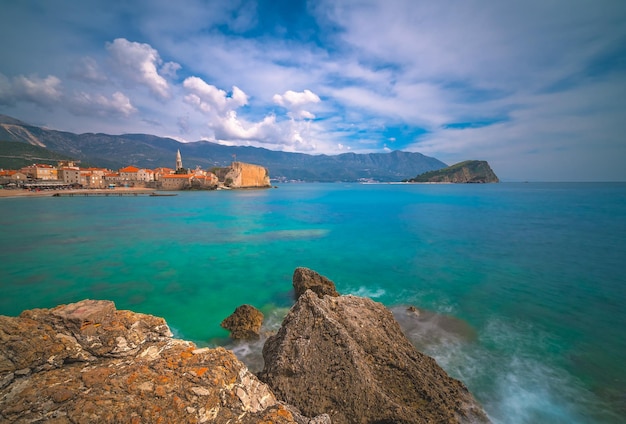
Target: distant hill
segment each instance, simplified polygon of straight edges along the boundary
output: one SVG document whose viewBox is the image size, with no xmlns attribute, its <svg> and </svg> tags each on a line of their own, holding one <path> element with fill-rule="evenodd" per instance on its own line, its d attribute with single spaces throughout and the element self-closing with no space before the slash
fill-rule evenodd
<svg viewBox="0 0 626 424">
<path fill-rule="evenodd" d="M 420 174 L 414 178 L 407 180 L 409 182 L 436 182 L 459 183 L 496 183 L 500 181 L 486 161 L 468 160 L 445 168 Z"/>
<path fill-rule="evenodd" d="M 324 155 L 312 155 L 274 151 L 262 148 L 239 146 L 226 146 L 205 141 L 182 143 L 173 139 L 144 134 L 113 135 L 88 133 L 82 134 L 51 130 L 29 125 L 10 117 L 0 115 L 0 140 L 26 143 L 42 147 L 91 165 L 117 169 L 127 165 L 149 168 L 174 167 L 176 151 L 180 149 L 185 167 L 194 168 L 198 166 L 205 168 L 228 165 L 234 160 L 263 166 L 268 169 L 272 179 L 329 182 L 368 179 L 379 181 L 399 181 L 418 174 L 443 168 L 447 165 L 437 159 L 417 153 L 397 151 L 387 153 Z"/>
<path fill-rule="evenodd" d="M 36 163 L 56 165 L 58 161 L 71 159 L 68 156 L 53 152 L 45 148 L 28 144 L 21 142 L 12 142 L 0 141 L 0 169 L 18 169 Z"/>
</svg>

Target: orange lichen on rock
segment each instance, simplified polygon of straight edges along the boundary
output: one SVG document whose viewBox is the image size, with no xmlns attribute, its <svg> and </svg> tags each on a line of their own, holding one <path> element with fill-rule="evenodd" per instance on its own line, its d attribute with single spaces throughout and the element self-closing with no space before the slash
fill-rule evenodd
<svg viewBox="0 0 626 424">
<path fill-rule="evenodd" d="M 201 377 L 210 369 L 206 367 L 201 367 L 194 370 L 195 374 L 199 377 Z"/>
<path fill-rule="evenodd" d="M 116 310 L 112 302 L 90 300 L 55 308 L 25 311 L 18 317 L 0 317 L 0 422 L 42 422 L 54 417 L 63 417 L 62 422 L 111 422 L 160 423 L 227 422 L 258 423 L 271 416 L 279 418 L 272 421 L 278 424 L 295 423 L 294 419 L 276 415 L 277 401 L 265 384 L 261 383 L 231 352 L 224 349 L 199 349 L 192 343 L 172 338 L 172 334 L 162 318 Z"/>
</svg>

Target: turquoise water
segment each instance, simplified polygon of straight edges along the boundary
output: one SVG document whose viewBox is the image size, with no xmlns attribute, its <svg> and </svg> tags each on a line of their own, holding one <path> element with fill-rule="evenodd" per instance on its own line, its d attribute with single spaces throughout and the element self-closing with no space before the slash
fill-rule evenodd
<svg viewBox="0 0 626 424">
<path fill-rule="evenodd" d="M 202 345 L 219 343 L 228 335 L 218 324 L 240 304 L 251 303 L 270 315 L 283 312 L 292 304 L 291 277 L 296 266 L 307 266 L 332 279 L 341 293 L 368 296 L 401 312 L 399 305 L 414 305 L 436 313 L 427 327 L 406 329 L 410 338 L 454 376 L 464 381 L 497 423 L 618 423 L 626 413 L 626 281 L 623 264 L 626 257 L 626 183 L 602 184 L 503 183 L 492 185 L 414 185 L 286 184 L 276 189 L 245 191 L 181 192 L 177 197 L 0 198 L 0 315 L 16 315 L 28 308 L 49 307 L 86 298 L 111 299 L 120 308 L 164 316 L 177 335 Z"/>
</svg>

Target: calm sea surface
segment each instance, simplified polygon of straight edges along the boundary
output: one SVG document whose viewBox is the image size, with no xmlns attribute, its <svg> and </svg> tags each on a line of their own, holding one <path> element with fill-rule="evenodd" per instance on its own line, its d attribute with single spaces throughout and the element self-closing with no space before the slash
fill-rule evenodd
<svg viewBox="0 0 626 424">
<path fill-rule="evenodd" d="M 291 277 L 296 266 L 307 266 L 334 280 L 340 293 L 368 296 L 399 312 L 406 304 L 424 308 L 424 325 L 405 330 L 416 345 L 435 358 L 452 375 L 464 381 L 497 423 L 618 423 L 626 414 L 626 183 L 602 184 L 505 183 L 488 185 L 431 185 L 285 184 L 276 189 L 245 191 L 180 192 L 177 197 L 0 198 L 0 315 L 18 315 L 23 309 L 54 306 L 87 298 L 114 300 L 118 308 L 164 316 L 177 335 L 204 345 L 218 344 L 228 335 L 218 324 L 242 303 L 253 304 L 278 323 L 292 302 Z"/>
</svg>

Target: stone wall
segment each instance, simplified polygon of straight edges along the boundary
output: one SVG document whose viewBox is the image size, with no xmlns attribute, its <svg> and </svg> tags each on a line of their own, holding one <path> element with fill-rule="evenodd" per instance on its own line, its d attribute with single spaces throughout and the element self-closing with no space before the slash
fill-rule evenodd
<svg viewBox="0 0 626 424">
<path fill-rule="evenodd" d="M 257 165 L 249 164 L 241 162 L 231 162 L 230 171 L 225 175 L 224 182 L 232 181 L 229 187 L 236 188 L 270 187 L 270 182 L 268 170 L 264 167 Z"/>
</svg>

